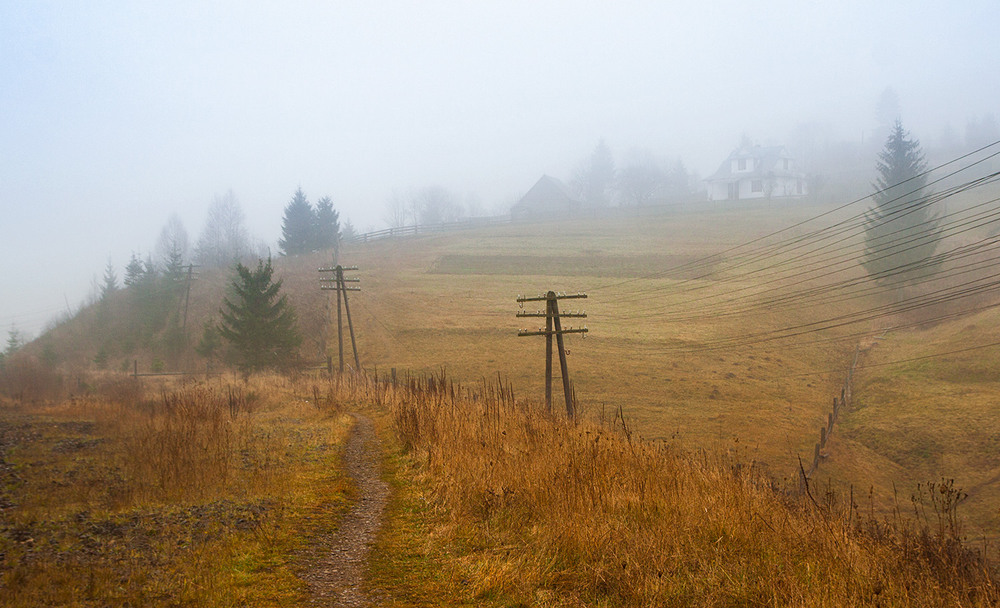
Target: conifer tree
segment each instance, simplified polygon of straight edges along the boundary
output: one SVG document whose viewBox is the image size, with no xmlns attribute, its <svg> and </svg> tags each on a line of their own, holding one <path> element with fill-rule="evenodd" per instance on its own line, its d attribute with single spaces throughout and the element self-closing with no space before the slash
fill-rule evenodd
<svg viewBox="0 0 1000 608">
<path fill-rule="evenodd" d="M 291 200 L 285 208 L 282 229 L 282 237 L 279 241 L 279 246 L 283 255 L 297 255 L 311 251 L 315 243 L 316 215 L 301 188 L 297 188 Z"/>
<path fill-rule="evenodd" d="M 124 284 L 127 287 L 135 287 L 141 283 L 145 274 L 145 269 L 143 263 L 137 254 L 134 251 L 131 255 L 130 260 L 125 269 Z"/>
<path fill-rule="evenodd" d="M 106 265 L 103 284 L 101 288 L 101 300 L 106 300 L 112 294 L 118 290 L 118 278 L 112 262 L 109 260 Z"/>
<path fill-rule="evenodd" d="M 319 200 L 316 207 L 316 224 L 314 233 L 316 240 L 314 248 L 320 250 L 333 249 L 335 259 L 339 251 L 340 232 L 339 213 L 334 209 L 331 197 L 327 196 Z"/>
<path fill-rule="evenodd" d="M 223 305 L 220 311 L 222 319 L 218 327 L 220 335 L 230 343 L 234 362 L 245 371 L 287 368 L 295 362 L 297 348 L 302 338 L 298 331 L 296 315 L 285 295 L 279 295 L 282 281 L 272 281 L 273 271 L 271 260 L 259 260 L 255 271 L 238 262 L 236 269 L 237 277 L 231 282 L 231 295 L 223 299 Z"/>
<path fill-rule="evenodd" d="M 172 243 L 167 251 L 163 260 L 163 274 L 168 280 L 176 282 L 183 278 L 185 266 L 182 252 L 180 248 L 176 243 Z"/>
<path fill-rule="evenodd" d="M 8 332 L 8 336 L 3 354 L 8 358 L 12 355 L 24 345 L 25 339 L 21 332 L 13 324 Z"/>
<path fill-rule="evenodd" d="M 930 206 L 926 190 L 926 163 L 918 140 L 912 139 L 897 119 L 879 156 L 872 207 L 865 214 L 865 248 L 862 264 L 872 279 L 884 284 L 900 284 L 909 283 L 935 270 L 941 263 L 933 257 L 941 236 L 940 219 Z"/>
<path fill-rule="evenodd" d="M 218 329 L 214 322 L 209 319 L 204 322 L 202 336 L 195 350 L 198 354 L 207 359 L 210 365 L 221 347 L 221 337 Z"/>
</svg>

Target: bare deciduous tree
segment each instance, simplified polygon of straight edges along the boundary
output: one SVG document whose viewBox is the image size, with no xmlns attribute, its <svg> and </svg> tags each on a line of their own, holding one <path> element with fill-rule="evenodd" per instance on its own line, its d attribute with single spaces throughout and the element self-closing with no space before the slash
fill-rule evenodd
<svg viewBox="0 0 1000 608">
<path fill-rule="evenodd" d="M 420 224 L 429 225 L 455 221 L 463 216 L 464 210 L 452 193 L 442 186 L 436 185 L 426 187 L 417 192 L 413 199 L 413 205 L 416 210 Z"/>
<path fill-rule="evenodd" d="M 215 267 L 226 266 L 249 257 L 252 252 L 249 235 L 245 225 L 245 216 L 235 195 L 231 189 L 225 195 L 216 196 L 209 208 L 205 226 L 195 247 L 195 258 L 202 265 Z"/>
<path fill-rule="evenodd" d="M 607 206 L 611 204 L 616 177 L 615 162 L 611 151 L 605 140 L 601 138 L 591 155 L 580 163 L 575 171 L 570 184 L 576 195 L 589 205 L 594 206 Z"/>
<path fill-rule="evenodd" d="M 632 149 L 627 156 L 625 166 L 620 170 L 617 182 L 617 188 L 623 205 L 643 206 L 649 204 L 660 194 L 664 187 L 665 175 L 658 161 L 650 151 L 645 149 Z"/>
<path fill-rule="evenodd" d="M 406 197 L 394 189 L 386 200 L 385 207 L 385 215 L 383 219 L 390 228 L 399 228 L 405 226 L 410 213 L 409 204 Z"/>
</svg>

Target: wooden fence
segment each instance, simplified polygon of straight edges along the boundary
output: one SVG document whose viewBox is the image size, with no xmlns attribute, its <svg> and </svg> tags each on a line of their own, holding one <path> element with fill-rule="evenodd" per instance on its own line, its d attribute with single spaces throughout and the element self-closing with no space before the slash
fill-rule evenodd
<svg viewBox="0 0 1000 608">
<path fill-rule="evenodd" d="M 412 236 L 469 229 L 501 224 L 508 224 L 512 222 L 510 214 L 502 216 L 471 218 L 460 221 L 426 225 L 417 225 L 398 227 L 358 234 L 343 239 L 343 243 L 365 243 L 388 238 Z"/>
<path fill-rule="evenodd" d="M 808 486 L 808 481 L 817 470 L 823 456 L 822 451 L 826 446 L 839 415 L 840 411 L 846 407 L 850 407 L 852 403 L 852 395 L 853 375 L 858 364 L 860 353 L 860 344 L 856 350 L 845 380 L 841 388 L 839 397 L 834 397 L 833 402 L 832 412 L 828 413 L 826 425 L 820 428 L 819 441 L 814 447 L 813 458 L 810 466 L 807 471 L 800 465 L 800 491 L 805 491 Z"/>
</svg>

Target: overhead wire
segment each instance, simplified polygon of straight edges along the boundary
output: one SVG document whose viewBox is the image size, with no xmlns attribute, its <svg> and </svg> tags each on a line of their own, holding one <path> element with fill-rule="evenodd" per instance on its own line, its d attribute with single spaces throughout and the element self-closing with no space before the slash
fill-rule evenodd
<svg viewBox="0 0 1000 608">
<path fill-rule="evenodd" d="M 718 261 L 725 260 L 729 254 L 745 249 L 829 216 L 869 199 L 872 195 L 866 195 L 785 227 L 710 255 L 663 270 L 591 287 L 587 291 L 598 291 L 617 287 L 641 281 L 665 277 L 673 273 L 712 266 Z M 998 140 L 931 168 L 879 192 L 885 192 L 929 176 L 937 171 L 965 160 L 1000 144 Z M 828 231 L 839 224 L 863 217 L 862 213 L 827 227 L 822 228 L 807 235 L 795 236 L 771 245 L 762 245 L 749 250 L 750 253 L 770 250 L 804 239 L 813 238 L 816 234 Z M 990 154 L 922 186 L 914 191 L 936 184 L 1000 155 L 999 151 Z M 687 278 L 683 282 L 693 280 Z"/>
<path fill-rule="evenodd" d="M 931 294 L 907 298 L 897 303 L 881 305 L 820 320 L 783 327 L 777 329 L 720 339 L 686 347 L 681 346 L 668 349 L 673 351 L 696 352 L 738 347 L 798 337 L 818 332 L 886 318 L 932 306 L 946 304 L 976 295 L 980 295 L 1000 287 L 1000 274 L 970 282 L 961 289 L 940 290 Z M 998 279 L 984 284 L 975 284 L 988 279 Z"/>
<path fill-rule="evenodd" d="M 864 214 L 859 214 L 848 220 L 844 220 L 836 224 L 756 252 L 750 257 L 741 258 L 724 269 L 728 272 L 748 266 L 760 261 L 778 259 L 763 268 L 756 268 L 747 273 L 720 277 L 714 277 L 718 270 L 683 280 L 675 284 L 670 284 L 637 290 L 631 294 L 623 294 L 618 301 L 639 301 L 647 299 L 665 291 L 680 293 L 709 289 L 718 285 L 745 279 L 749 276 L 797 263 L 811 255 L 842 245 L 844 236 L 855 237 L 863 233 L 865 223 Z M 927 205 L 934 203 L 963 192 L 995 182 L 1000 176 L 1000 172 L 996 172 L 948 189 L 941 193 L 932 193 L 914 201 L 907 207 L 894 208 L 893 213 L 912 213 Z M 779 253 L 789 254 L 798 252 L 795 262 L 780 257 Z M 797 251 L 803 248 L 825 243 L 805 252 Z M 715 278 L 710 282 L 706 281 L 687 286 L 693 281 Z M 900 199 L 917 191 L 912 191 L 894 199 Z M 905 231 L 901 229 L 887 235 Z"/>
<path fill-rule="evenodd" d="M 862 364 L 859 368 L 863 369 L 883 367 L 939 358 L 1000 346 L 1000 342 L 993 342 L 974 346 L 937 353 L 876 363 L 872 363 Z M 800 377 L 806 377 L 837 373 L 843 373 L 845 369 L 833 369 L 813 372 L 806 372 L 778 377 L 772 379 L 786 379 Z"/>
<path fill-rule="evenodd" d="M 694 303 L 699 303 L 696 313 L 664 311 L 661 305 L 639 309 L 631 315 L 632 319 L 654 316 L 671 319 L 700 318 L 731 310 L 734 302 L 736 310 L 750 310 L 783 302 L 787 303 L 802 298 L 861 283 L 871 283 L 924 268 L 936 266 L 956 256 L 963 257 L 975 252 L 964 252 L 969 246 L 957 247 L 958 254 L 952 255 L 956 251 L 940 253 L 923 260 L 901 265 L 861 277 L 853 277 L 816 287 L 788 288 L 787 282 L 793 278 L 803 283 L 841 274 L 867 256 L 863 254 L 848 253 L 808 264 L 807 266 L 821 266 L 783 275 L 775 273 L 766 280 L 727 290 L 724 295 L 708 294 L 671 303 L 672 307 L 684 309 Z M 867 258 L 875 260 L 887 259 L 950 236 L 955 236 L 1000 223 L 1000 208 L 982 212 L 972 217 L 941 225 L 939 231 L 933 227 L 915 235 L 910 235 L 886 244 L 873 252 L 884 254 Z M 752 302 L 747 302 L 743 294 L 747 292 L 756 299 Z M 996 241 L 996 236 L 983 239 L 993 245 Z M 884 292 L 890 291 L 887 284 L 878 288 Z M 892 249 L 901 244 L 910 245 L 901 249 Z M 761 286 L 776 285 L 761 290 Z M 767 294 L 778 294 L 768 299 Z M 988 202 L 999 202 L 1000 198 Z"/>
<path fill-rule="evenodd" d="M 801 310 L 802 306 L 820 301 L 837 304 L 888 293 L 906 285 L 932 284 L 946 278 L 973 277 L 926 293 L 821 319 L 768 330 L 713 340 L 697 344 L 663 346 L 663 352 L 694 352 L 764 343 L 808 337 L 813 342 L 844 339 L 840 336 L 815 338 L 818 333 L 847 326 L 871 322 L 934 306 L 948 305 L 993 292 L 1000 284 L 1000 273 L 980 276 L 998 256 L 989 257 L 1000 238 L 993 236 L 869 274 L 816 284 L 819 280 L 838 276 L 862 260 L 876 261 L 890 259 L 969 232 L 994 226 L 1000 219 L 1000 211 L 990 206 L 1000 201 L 996 198 L 946 214 L 935 214 L 911 226 L 904 226 L 867 240 L 865 251 L 842 251 L 846 247 L 860 247 L 859 240 L 873 224 L 885 226 L 953 196 L 998 181 L 999 171 L 948 187 L 945 191 L 918 196 L 928 186 L 942 182 L 999 155 L 997 151 L 932 181 L 888 200 L 877 220 L 870 210 L 810 232 L 752 248 L 748 247 L 869 198 L 865 197 L 791 226 L 675 268 L 613 283 L 618 286 L 653 277 L 662 277 L 681 268 L 710 268 L 706 273 L 671 284 L 637 289 L 621 300 L 636 302 L 661 297 L 662 292 L 691 295 L 670 305 L 681 310 L 665 312 L 660 304 L 618 317 L 625 321 L 654 317 L 677 321 L 701 320 L 765 310 Z M 999 144 L 999 140 L 883 190 L 882 194 Z M 712 286 L 742 281 L 739 287 L 727 289 L 724 294 L 693 294 L 710 286 L 696 280 L 715 276 Z M 936 315 L 932 320 L 942 320 L 993 307 L 989 305 Z M 742 255 L 732 263 L 720 256 L 741 250 Z M 942 263 L 970 260 L 966 263 L 943 270 Z M 749 303 L 740 294 L 753 291 L 754 301 Z M 796 279 L 803 287 L 788 289 L 788 283 Z M 926 319 L 901 325 L 916 326 L 930 322 Z M 735 274 L 734 270 L 751 267 L 745 272 Z M 914 279 L 910 275 L 915 271 L 924 271 Z M 772 260 L 780 253 L 784 259 Z"/>
</svg>

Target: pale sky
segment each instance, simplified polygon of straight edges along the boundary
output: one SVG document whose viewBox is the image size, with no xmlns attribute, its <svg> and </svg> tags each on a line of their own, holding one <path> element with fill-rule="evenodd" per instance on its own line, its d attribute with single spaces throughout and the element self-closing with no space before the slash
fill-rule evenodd
<svg viewBox="0 0 1000 608">
<path fill-rule="evenodd" d="M 612 2 L 567 1 L 441 2 L 138 2 L 0 0 L 0 253 L 5 261 L 0 298 L 0 342 L 12 324 L 34 335 L 48 319 L 83 300 L 110 258 L 120 274 L 132 251 L 149 253 L 170 213 L 179 213 L 193 243 L 213 197 L 232 189 L 243 206 L 251 232 L 272 244 L 279 238 L 283 207 L 300 185 L 312 201 L 326 194 L 358 229 L 381 228 L 389 194 L 437 184 L 463 196 L 475 195 L 487 209 L 522 194 L 544 173 L 565 179 L 603 136 L 617 157 L 638 146 L 665 158 L 680 157 L 703 176 L 712 173 L 745 133 L 762 142 L 780 143 L 798 123 L 818 122 L 844 140 L 859 139 L 875 127 L 875 102 L 887 86 L 898 93 L 905 127 L 927 142 L 950 124 L 960 133 L 968 119 L 1000 112 L 1000 4 L 996 0 L 941 2 L 902 1 Z"/>
</svg>

